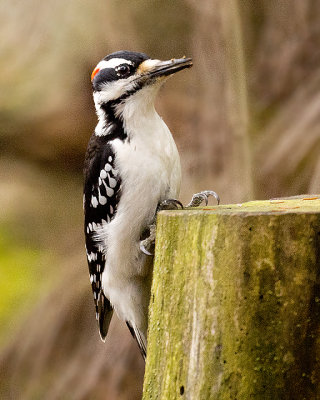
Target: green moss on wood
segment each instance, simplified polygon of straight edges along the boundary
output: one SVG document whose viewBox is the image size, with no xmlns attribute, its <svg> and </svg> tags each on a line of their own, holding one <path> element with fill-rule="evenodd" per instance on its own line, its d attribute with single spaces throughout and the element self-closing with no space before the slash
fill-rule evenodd
<svg viewBox="0 0 320 400">
<path fill-rule="evenodd" d="M 253 399 L 320 399 L 320 201 L 318 196 L 306 197 L 311 200 L 298 199 L 250 202 L 242 205 L 221 206 L 187 211 L 160 212 L 158 219 L 154 277 L 150 307 L 150 320 L 148 340 L 148 352 L 143 399 L 195 399 L 200 400 L 217 399 L 221 400 L 232 399 L 242 400 Z"/>
</svg>

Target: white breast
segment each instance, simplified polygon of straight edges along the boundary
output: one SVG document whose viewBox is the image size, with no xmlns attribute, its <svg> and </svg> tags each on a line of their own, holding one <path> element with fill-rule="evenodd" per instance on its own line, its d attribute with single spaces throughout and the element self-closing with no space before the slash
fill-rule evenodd
<svg viewBox="0 0 320 400">
<path fill-rule="evenodd" d="M 129 137 L 127 141 L 115 140 L 113 144 L 116 156 L 116 166 L 119 171 L 122 182 L 122 194 L 117 213 L 121 214 L 125 218 L 131 218 L 131 230 L 136 230 L 140 233 L 142 225 L 146 226 L 152 221 L 158 203 L 167 198 L 177 198 L 179 194 L 181 177 L 181 170 L 179 157 L 177 149 L 170 132 L 166 125 L 155 111 L 141 122 L 141 126 L 133 132 L 128 125 L 126 127 Z"/>
<path fill-rule="evenodd" d="M 111 222 L 105 225 L 101 239 L 105 241 L 106 255 L 106 264 L 103 275 L 103 287 L 106 295 L 111 301 L 119 315 L 123 316 L 129 309 L 135 310 L 134 303 L 141 303 L 141 295 L 136 294 L 138 280 L 143 278 L 148 273 L 145 262 L 146 257 L 141 251 L 139 246 L 141 233 L 153 220 L 157 206 L 162 200 L 169 198 L 178 198 L 180 189 L 181 173 L 179 154 L 169 129 L 153 108 L 153 101 L 148 102 L 144 96 L 139 106 L 139 99 L 135 98 L 132 103 L 128 102 L 122 112 L 128 137 L 125 141 L 118 139 L 111 142 L 115 153 L 115 166 L 121 178 L 121 196 L 115 217 Z"/>
<path fill-rule="evenodd" d="M 148 226 L 153 220 L 158 203 L 167 198 L 177 198 L 180 190 L 181 174 L 180 159 L 175 143 L 167 126 L 156 112 L 153 106 L 153 102 L 148 103 L 144 96 L 139 107 L 139 99 L 135 98 L 133 102 L 126 105 L 122 112 L 128 137 L 125 141 L 118 139 L 111 142 L 115 153 L 116 168 L 119 172 L 121 179 L 121 196 L 115 218 L 105 227 L 104 238 L 106 242 L 107 253 L 107 260 L 127 257 L 131 258 L 138 255 L 132 253 L 133 247 L 139 251 L 139 241 L 142 230 Z M 131 269 L 127 264 L 126 273 L 133 273 Z M 120 242 L 123 248 L 116 248 Z M 129 253 L 124 254 L 127 248 Z M 119 249 L 121 254 L 116 255 Z M 117 271 L 122 268 L 117 266 Z"/>
</svg>

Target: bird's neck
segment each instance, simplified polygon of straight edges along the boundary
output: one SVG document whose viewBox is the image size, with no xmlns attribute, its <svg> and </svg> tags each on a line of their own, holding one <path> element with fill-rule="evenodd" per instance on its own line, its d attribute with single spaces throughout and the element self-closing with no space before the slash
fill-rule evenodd
<svg viewBox="0 0 320 400">
<path fill-rule="evenodd" d="M 127 136 L 124 130 L 123 122 L 121 118 L 116 113 L 115 106 L 117 105 L 113 102 L 106 102 L 108 103 L 103 103 L 96 107 L 98 119 L 98 123 L 95 129 L 95 136 L 105 137 L 111 140 L 111 139 L 118 138 L 125 139 Z"/>
<path fill-rule="evenodd" d="M 145 91 L 141 91 L 129 97 L 125 101 L 117 102 L 116 100 L 101 104 L 97 108 L 97 113 L 99 121 L 95 131 L 96 136 L 106 136 L 112 138 L 118 137 L 123 139 L 129 137 L 142 129 L 159 119 L 159 117 L 154 107 L 154 99 L 155 95 L 154 91 L 147 92 Z"/>
</svg>

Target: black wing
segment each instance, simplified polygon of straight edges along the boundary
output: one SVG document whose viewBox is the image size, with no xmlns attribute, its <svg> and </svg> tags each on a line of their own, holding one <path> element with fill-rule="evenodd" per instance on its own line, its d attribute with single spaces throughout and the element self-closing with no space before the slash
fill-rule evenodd
<svg viewBox="0 0 320 400">
<path fill-rule="evenodd" d="M 105 296 L 102 289 L 102 276 L 105 266 L 105 252 L 104 243 L 98 242 L 96 238 L 96 234 L 103 224 L 107 224 L 114 218 L 120 196 L 120 190 L 121 182 L 118 173 L 115 168 L 115 156 L 111 146 L 106 138 L 92 135 L 87 148 L 84 169 L 85 180 L 84 189 L 85 236 L 86 238 L 86 247 L 89 270 L 96 311 L 96 318 L 98 322 L 101 338 L 104 340 L 106 336 L 112 316 L 113 310 L 109 300 Z"/>
</svg>

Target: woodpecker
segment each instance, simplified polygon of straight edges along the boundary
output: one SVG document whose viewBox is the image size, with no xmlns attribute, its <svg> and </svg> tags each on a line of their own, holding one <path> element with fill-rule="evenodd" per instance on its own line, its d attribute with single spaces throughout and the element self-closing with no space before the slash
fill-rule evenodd
<svg viewBox="0 0 320 400">
<path fill-rule="evenodd" d="M 94 100 L 98 121 L 96 128 L 89 141 L 85 158 L 84 173 L 84 202 L 86 249 L 97 320 L 101 339 L 105 340 L 114 309 L 121 320 L 125 321 L 145 358 L 146 354 L 148 315 L 153 259 L 152 254 L 146 248 L 146 244 L 154 240 L 154 228 L 155 216 L 161 205 L 168 205 L 171 199 L 176 204 L 180 189 L 181 171 L 179 155 L 173 138 L 167 126 L 155 110 L 154 101 L 160 87 L 169 76 L 192 66 L 192 60 L 188 58 L 173 59 L 166 61 L 152 59 L 142 52 L 120 51 L 110 54 L 98 63 L 91 76 Z M 189 205 L 196 205 L 211 194 L 217 198 L 216 193 L 207 191 L 194 196 Z"/>
</svg>

